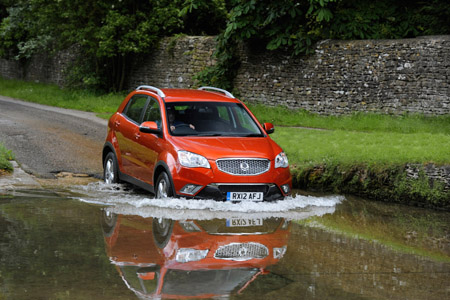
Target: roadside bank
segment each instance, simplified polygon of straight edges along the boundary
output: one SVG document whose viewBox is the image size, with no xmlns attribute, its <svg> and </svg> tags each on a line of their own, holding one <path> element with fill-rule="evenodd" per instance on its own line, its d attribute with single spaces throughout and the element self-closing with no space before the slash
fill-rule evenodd
<svg viewBox="0 0 450 300">
<path fill-rule="evenodd" d="M 89 174 L 81 174 L 66 172 L 61 172 L 55 175 L 55 179 L 42 178 L 36 177 L 24 171 L 16 161 L 10 161 L 13 168 L 13 171 L 3 172 L 0 168 L 0 194 L 16 190 L 36 189 L 52 187 L 63 188 L 76 185 L 85 185 L 90 183 L 99 181 L 99 179 L 88 175 Z"/>
<path fill-rule="evenodd" d="M 446 210 L 450 210 L 450 165 L 420 164 L 388 164 L 380 165 L 372 164 L 344 165 L 329 163 L 328 164 L 297 166 L 291 167 L 294 188 L 312 191 L 329 192 L 354 195 L 364 197 L 373 200 Z"/>
</svg>

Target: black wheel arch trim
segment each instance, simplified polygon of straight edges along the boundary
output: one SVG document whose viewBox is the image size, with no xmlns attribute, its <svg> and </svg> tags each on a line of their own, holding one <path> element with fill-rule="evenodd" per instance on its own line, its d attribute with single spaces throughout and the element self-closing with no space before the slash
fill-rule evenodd
<svg viewBox="0 0 450 300">
<path fill-rule="evenodd" d="M 108 153 L 109 152 L 113 152 L 117 160 L 117 154 L 115 149 L 112 143 L 108 141 L 107 143 L 106 141 L 103 147 L 102 154 L 102 166 L 104 163 L 104 161 Z"/>
<path fill-rule="evenodd" d="M 102 164 L 104 167 L 105 159 L 106 157 L 109 152 L 112 152 L 116 158 L 118 175 L 119 175 L 119 180 L 126 181 L 128 182 L 129 181 L 127 175 L 123 174 L 120 169 L 120 164 L 119 166 L 118 158 L 116 150 L 111 142 L 107 141 L 109 142 L 105 142 L 102 152 Z"/>
<path fill-rule="evenodd" d="M 168 166 L 164 161 L 158 161 L 156 165 L 155 164 L 154 172 L 153 176 L 155 184 L 155 191 L 156 189 L 156 182 L 157 178 L 161 172 L 156 172 L 162 167 L 168 176 L 171 184 L 172 190 L 174 197 L 178 197 L 177 192 L 176 194 L 175 186 L 173 180 L 172 175 Z"/>
</svg>

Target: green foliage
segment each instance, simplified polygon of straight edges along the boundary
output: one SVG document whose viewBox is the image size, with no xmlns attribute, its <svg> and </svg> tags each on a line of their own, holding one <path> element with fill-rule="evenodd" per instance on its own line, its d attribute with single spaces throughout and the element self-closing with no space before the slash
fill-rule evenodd
<svg viewBox="0 0 450 300">
<path fill-rule="evenodd" d="M 295 55 L 301 55 L 313 53 L 315 42 L 321 39 L 372 39 L 403 38 L 429 34 L 446 34 L 450 33 L 450 28 L 447 24 L 450 17 L 450 4 L 444 0 L 435 0 L 428 2 L 417 0 L 406 2 L 402 0 L 361 1 L 341 0 L 308 0 L 298 1 L 282 0 L 278 1 L 268 0 L 232 0 L 228 22 L 223 33 L 219 36 L 216 56 L 218 63 L 199 74 L 198 79 L 201 83 L 212 84 L 216 83 L 232 90 L 233 70 L 240 64 L 236 56 L 236 45 L 241 42 L 248 44 L 252 50 L 266 49 L 272 51 L 282 51 Z"/>
<path fill-rule="evenodd" d="M 14 159 L 14 156 L 11 150 L 6 149 L 2 143 L 0 143 L 0 171 L 1 171 L 12 172 L 13 170 L 12 164 L 9 161 Z M 1 172 L 0 173 L 1 176 Z"/>
<path fill-rule="evenodd" d="M 239 42 L 247 42 L 255 48 L 264 47 L 269 50 L 285 49 L 284 50 L 292 49 L 293 54 L 308 53 L 313 51 L 312 44 L 321 37 L 321 28 L 323 24 L 329 21 L 332 16 L 329 5 L 337 0 L 320 0 L 298 1 L 283 0 L 279 1 L 265 0 L 232 0 L 228 22 L 223 33 L 218 36 L 218 43 L 215 55 L 217 62 L 214 66 L 209 67 L 197 75 L 196 79 L 202 84 L 209 84 L 232 90 L 234 76 L 240 61 L 237 56 L 237 47 Z"/>
<path fill-rule="evenodd" d="M 204 70 L 195 78 L 202 84 L 211 84 L 230 89 L 239 63 L 237 48 L 240 43 L 246 43 L 253 49 L 280 50 L 293 55 L 313 53 L 315 41 L 329 38 L 346 39 L 401 38 L 429 34 L 449 34 L 450 5 L 444 0 L 421 1 L 385 0 L 376 1 L 326 0 L 228 0 L 152 0 L 144 1 L 122 0 L 100 0 L 96 1 L 68 0 L 0 0 L 0 57 L 26 59 L 35 53 L 55 51 L 77 45 L 83 58 L 74 68 L 70 83 L 109 90 L 121 90 L 134 55 L 147 55 L 156 47 L 160 38 L 180 33 L 218 35 L 218 43 L 215 55 L 217 64 Z"/>
<path fill-rule="evenodd" d="M 182 7 L 179 14 L 183 21 L 183 32 L 190 35 L 216 35 L 220 33 L 225 26 L 227 17 L 227 12 L 225 4 L 225 0 L 185 0 L 180 7 Z"/>
<path fill-rule="evenodd" d="M 339 1 L 336 7 L 333 21 L 330 25 L 328 33 L 328 38 L 343 39 L 392 39 L 415 37 L 419 35 L 442 34 L 446 34 L 450 33 L 450 27 L 446 24 L 450 18 L 450 6 L 447 1 L 437 0 L 426 2 L 416 0 L 407 2 L 399 0 L 387 0 L 377 1 L 364 0 L 360 1 Z"/>
<path fill-rule="evenodd" d="M 295 186 L 301 189 L 357 195 L 380 201 L 403 203 L 404 204 L 437 208 L 450 210 L 450 192 L 444 190 L 444 184 L 438 181 L 432 181 L 425 175 L 423 171 L 419 171 L 419 178 L 411 178 L 406 175 L 406 164 L 377 164 L 368 164 L 364 163 L 356 164 L 343 164 L 339 161 L 329 161 L 316 165 L 309 163 L 299 165 L 292 170 L 294 187 Z"/>
</svg>

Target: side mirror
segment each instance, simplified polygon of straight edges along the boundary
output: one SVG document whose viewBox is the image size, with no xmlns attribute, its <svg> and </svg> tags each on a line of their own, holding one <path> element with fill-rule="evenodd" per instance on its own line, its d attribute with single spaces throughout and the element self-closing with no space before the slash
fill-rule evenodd
<svg viewBox="0 0 450 300">
<path fill-rule="evenodd" d="M 271 123 L 265 123 L 264 122 L 263 127 L 267 134 L 271 134 L 274 133 L 274 125 Z"/>
<path fill-rule="evenodd" d="M 154 280 L 158 275 L 160 270 L 160 266 L 156 265 L 155 266 L 145 267 L 139 268 L 136 272 L 139 278 L 143 280 Z"/>
<path fill-rule="evenodd" d="M 161 130 L 158 127 L 157 123 L 153 121 L 146 121 L 141 124 L 139 128 L 139 131 L 144 133 L 161 134 Z"/>
</svg>

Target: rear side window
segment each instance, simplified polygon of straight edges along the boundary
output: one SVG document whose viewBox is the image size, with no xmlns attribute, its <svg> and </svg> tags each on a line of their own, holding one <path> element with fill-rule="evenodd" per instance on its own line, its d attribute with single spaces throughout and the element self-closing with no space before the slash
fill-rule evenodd
<svg viewBox="0 0 450 300">
<path fill-rule="evenodd" d="M 125 115 L 130 119 L 135 122 L 139 124 L 143 114 L 145 106 L 147 102 L 148 98 L 148 96 L 144 95 L 136 95 L 131 98 L 126 107 L 123 113 Z"/>
</svg>

